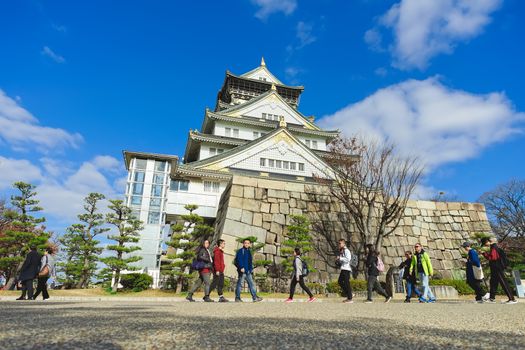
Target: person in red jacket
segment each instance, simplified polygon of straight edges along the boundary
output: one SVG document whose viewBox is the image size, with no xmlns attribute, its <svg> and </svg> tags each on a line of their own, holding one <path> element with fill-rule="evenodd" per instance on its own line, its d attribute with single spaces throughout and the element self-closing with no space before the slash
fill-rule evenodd
<svg viewBox="0 0 525 350">
<path fill-rule="evenodd" d="M 213 259 L 214 275 L 211 287 L 210 288 L 210 292 L 216 288 L 219 296 L 219 302 L 229 302 L 223 295 L 224 279 L 224 268 L 225 270 L 224 255 L 225 241 L 219 238 L 217 245 L 214 249 L 213 254 Z"/>
</svg>

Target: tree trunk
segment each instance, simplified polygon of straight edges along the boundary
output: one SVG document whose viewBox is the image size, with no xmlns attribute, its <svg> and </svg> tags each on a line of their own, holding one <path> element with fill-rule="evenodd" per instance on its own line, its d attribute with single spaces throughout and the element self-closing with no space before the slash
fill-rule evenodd
<svg viewBox="0 0 525 350">
<path fill-rule="evenodd" d="M 81 276 L 79 281 L 76 285 L 76 288 L 86 288 L 89 276 L 88 277 L 89 264 L 89 260 L 87 256 L 84 256 L 83 268 L 81 274 Z"/>
<path fill-rule="evenodd" d="M 20 262 L 16 268 L 12 268 L 11 271 L 10 276 L 7 282 L 6 283 L 6 287 L 8 290 L 12 288 L 15 283 L 16 277 L 18 276 L 23 264 L 23 262 Z"/>
<path fill-rule="evenodd" d="M 118 288 L 118 286 L 120 278 L 120 269 L 115 270 L 114 281 L 112 288 L 112 292 L 115 293 L 117 292 Z"/>
</svg>

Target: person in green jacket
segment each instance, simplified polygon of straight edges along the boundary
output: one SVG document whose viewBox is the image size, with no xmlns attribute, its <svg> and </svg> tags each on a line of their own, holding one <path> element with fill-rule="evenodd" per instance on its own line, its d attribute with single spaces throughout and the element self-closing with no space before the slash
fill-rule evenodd
<svg viewBox="0 0 525 350">
<path fill-rule="evenodd" d="M 412 258 L 410 269 L 410 274 L 415 273 L 419 278 L 421 282 L 423 289 L 423 293 L 418 300 L 421 302 L 435 302 L 436 300 L 434 295 L 430 289 L 429 282 L 429 277 L 433 275 L 433 270 L 429 255 L 422 248 L 421 244 L 417 243 L 415 246 L 415 253 Z"/>
</svg>

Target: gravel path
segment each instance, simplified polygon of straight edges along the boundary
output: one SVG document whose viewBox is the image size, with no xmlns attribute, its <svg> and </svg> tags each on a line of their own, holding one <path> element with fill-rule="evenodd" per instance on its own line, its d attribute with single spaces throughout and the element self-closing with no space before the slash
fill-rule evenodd
<svg viewBox="0 0 525 350">
<path fill-rule="evenodd" d="M 525 349 L 525 303 L 513 305 L 461 303 L 413 304 L 396 303 L 348 304 L 329 302 L 284 304 L 280 302 L 244 303 L 184 303 L 121 301 L 81 302 L 53 301 L 49 302 L 22 302 L 2 301 L 0 305 L 0 349 L 148 349 L 241 348 L 290 349 L 340 349 L 344 348 L 373 349 Z"/>
</svg>

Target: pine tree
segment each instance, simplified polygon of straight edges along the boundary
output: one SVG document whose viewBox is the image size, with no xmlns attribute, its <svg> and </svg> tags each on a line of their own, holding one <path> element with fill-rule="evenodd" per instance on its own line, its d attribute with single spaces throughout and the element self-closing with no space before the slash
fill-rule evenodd
<svg viewBox="0 0 525 350">
<path fill-rule="evenodd" d="M 304 215 L 291 215 L 291 224 L 287 226 L 287 238 L 282 242 L 281 253 L 287 259 L 282 262 L 283 266 L 287 272 L 293 272 L 293 263 L 294 259 L 293 252 L 296 247 L 301 249 L 301 259 L 307 263 L 310 271 L 314 271 L 311 268 L 311 258 L 306 256 L 307 253 L 313 250 L 313 246 L 312 237 L 310 233 L 310 222 Z"/>
<path fill-rule="evenodd" d="M 103 251 L 102 247 L 98 246 L 99 242 L 95 237 L 109 230 L 109 228 L 103 228 L 104 223 L 104 218 L 103 214 L 98 212 L 98 202 L 106 198 L 104 195 L 97 193 L 90 193 L 84 200 L 84 207 L 85 213 L 78 215 L 78 219 L 82 222 L 69 226 L 67 232 L 60 240 L 66 253 L 66 260 L 62 265 L 65 276 L 65 284 L 71 286 L 78 288 L 87 288 L 89 281 L 95 272 L 99 254 Z"/>
<path fill-rule="evenodd" d="M 112 272 L 114 279 L 112 287 L 112 293 L 117 292 L 121 272 L 124 270 L 135 270 L 139 269 L 131 264 L 142 259 L 142 257 L 130 255 L 130 253 L 142 249 L 138 246 L 129 244 L 139 242 L 139 233 L 143 228 L 143 223 L 133 215 L 131 209 L 124 204 L 122 200 L 110 200 L 108 208 L 112 211 L 106 215 L 106 222 L 111 225 L 115 226 L 118 234 L 109 236 L 108 239 L 116 241 L 116 244 L 108 245 L 106 249 L 115 252 L 117 255 L 99 259 L 108 266 L 108 270 Z"/>
<path fill-rule="evenodd" d="M 172 231 L 171 240 L 165 244 L 173 248 L 174 252 L 166 257 L 172 262 L 162 269 L 162 273 L 172 281 L 172 288 L 180 290 L 187 284 L 192 275 L 190 272 L 190 267 L 196 255 L 196 248 L 206 239 L 212 235 L 213 228 L 205 224 L 204 219 L 194 212 L 199 207 L 196 205 L 186 205 L 185 209 L 190 213 L 180 216 L 180 222 L 171 226 Z"/>
<path fill-rule="evenodd" d="M 13 186 L 21 193 L 11 196 L 11 200 L 12 210 L 4 210 L 4 219 L 10 223 L 7 228 L 0 237 L 0 269 L 6 271 L 8 276 L 7 286 L 9 287 L 14 283 L 15 279 L 19 272 L 26 254 L 29 250 L 30 246 L 35 245 L 42 248 L 46 245 L 49 235 L 41 224 L 45 222 L 45 217 L 36 218 L 33 214 L 43 210 L 38 206 L 39 200 L 35 199 L 37 194 L 34 190 L 36 186 L 23 182 L 16 182 Z"/>
</svg>

